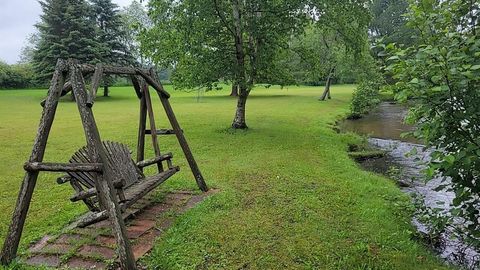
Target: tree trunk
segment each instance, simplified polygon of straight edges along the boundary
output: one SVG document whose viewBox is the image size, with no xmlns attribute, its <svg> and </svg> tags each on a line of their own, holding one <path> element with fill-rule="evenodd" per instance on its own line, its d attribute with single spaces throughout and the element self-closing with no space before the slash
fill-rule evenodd
<svg viewBox="0 0 480 270">
<path fill-rule="evenodd" d="M 104 84 L 104 89 L 103 96 L 105 97 L 109 97 L 109 87 L 107 83 Z"/>
<path fill-rule="evenodd" d="M 233 84 L 232 83 L 231 92 L 230 96 L 235 97 L 239 96 L 238 95 L 238 84 Z"/>
<path fill-rule="evenodd" d="M 330 89 L 331 85 L 331 83 L 334 71 L 335 71 L 335 68 L 332 68 L 331 72 L 329 74 L 326 82 L 325 89 L 321 97 L 320 98 L 321 101 L 325 101 L 326 98 L 331 99 Z"/>
<path fill-rule="evenodd" d="M 238 97 L 237 105 L 236 110 L 235 116 L 232 124 L 232 128 L 237 129 L 247 129 L 248 127 L 246 124 L 246 103 L 248 95 L 248 92 L 244 89 L 243 89 Z"/>
<path fill-rule="evenodd" d="M 243 37 L 244 37 L 243 33 L 241 7 L 243 3 L 243 0 L 232 0 L 232 11 L 234 27 L 235 52 L 237 65 L 236 70 L 237 72 L 235 80 L 236 82 L 238 94 L 238 99 L 235 117 L 232 124 L 232 128 L 237 129 L 247 129 L 245 114 L 246 109 L 245 105 L 249 94 L 249 91 L 247 86 L 247 82 L 245 64 L 245 57 Z"/>
</svg>

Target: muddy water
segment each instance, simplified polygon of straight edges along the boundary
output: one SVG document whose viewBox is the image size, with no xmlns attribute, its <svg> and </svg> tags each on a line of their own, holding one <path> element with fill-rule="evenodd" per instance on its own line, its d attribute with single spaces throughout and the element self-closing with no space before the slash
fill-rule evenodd
<svg viewBox="0 0 480 270">
<path fill-rule="evenodd" d="M 347 120 L 340 124 L 341 130 L 355 132 L 359 134 L 369 136 L 368 141 L 371 147 L 387 151 L 387 155 L 383 158 L 366 160 L 361 164 L 365 169 L 390 176 L 395 172 L 394 178 L 399 182 L 403 191 L 412 195 L 420 195 L 427 207 L 437 208 L 446 213 L 450 209 L 454 194 L 450 192 L 434 190 L 443 182 L 441 178 L 436 179 L 426 182 L 422 172 L 430 158 L 430 151 L 414 139 L 401 136 L 405 132 L 414 130 L 414 127 L 403 124 L 407 109 L 403 106 L 384 102 L 380 104 L 379 108 L 362 119 L 354 120 Z M 434 247 L 440 256 L 450 262 L 458 264 L 470 269 L 478 269 L 479 265 L 477 264 L 480 259 L 480 253 L 454 238 L 453 228 L 441 234 L 441 245 Z M 412 222 L 419 232 L 427 233 L 430 228 L 413 217 Z M 453 225 L 461 225 L 463 221 L 457 219 Z M 417 153 L 407 155 L 415 149 Z"/>
<path fill-rule="evenodd" d="M 341 130 L 354 132 L 359 134 L 382 139 L 396 140 L 414 143 L 419 143 L 415 138 L 401 136 L 403 132 L 414 131 L 414 127 L 404 124 L 404 119 L 407 114 L 407 108 L 404 106 L 388 102 L 383 102 L 373 111 L 362 118 L 354 120 L 349 120 L 341 122 L 340 125 Z"/>
</svg>

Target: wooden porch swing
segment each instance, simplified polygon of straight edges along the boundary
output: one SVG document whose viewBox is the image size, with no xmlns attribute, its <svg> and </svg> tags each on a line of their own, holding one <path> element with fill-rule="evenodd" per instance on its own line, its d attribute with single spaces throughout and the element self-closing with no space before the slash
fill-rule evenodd
<svg viewBox="0 0 480 270">
<path fill-rule="evenodd" d="M 147 70 L 137 68 L 105 66 L 101 64 L 93 65 L 80 64 L 75 60 L 66 60 L 58 59 L 47 97 L 42 103 L 43 110 L 38 131 L 29 161 L 24 166 L 26 172 L 16 204 L 11 224 L 0 255 L 0 262 L 5 265 L 9 263 L 15 258 L 26 217 L 38 175 L 40 171 L 64 172 L 67 174 L 57 179 L 58 184 L 70 183 L 75 192 L 70 201 L 83 201 L 92 212 L 79 222 L 79 226 L 86 226 L 109 218 L 116 240 L 121 269 L 136 269 L 136 263 L 127 237 L 122 213 L 135 202 L 179 171 L 179 167 L 172 165 L 172 153 L 162 154 L 158 143 L 158 135 L 175 135 L 184 153 L 199 188 L 205 193 L 208 189 L 175 116 L 169 101 L 170 94 L 164 90 L 153 69 Z M 127 146 L 121 143 L 101 140 L 92 109 L 98 87 L 103 76 L 110 74 L 129 76 L 132 81 L 136 94 L 140 101 L 140 113 L 136 161 L 133 160 Z M 54 118 L 59 99 L 72 90 L 78 107 L 86 137 L 87 144 L 72 155 L 68 163 L 42 163 L 49 134 Z M 155 89 L 163 106 L 172 129 L 156 129 L 149 86 Z M 151 135 L 155 157 L 145 160 L 145 135 Z M 145 176 L 142 169 L 151 165 L 157 165 L 158 173 L 152 176 Z M 84 76 L 92 76 L 90 91 L 86 90 Z M 147 113 L 149 119 L 150 129 L 146 128 Z"/>
</svg>

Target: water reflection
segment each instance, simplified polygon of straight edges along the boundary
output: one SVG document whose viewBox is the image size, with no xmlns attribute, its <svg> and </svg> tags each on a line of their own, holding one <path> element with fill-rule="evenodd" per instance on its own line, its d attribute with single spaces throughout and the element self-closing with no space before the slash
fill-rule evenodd
<svg viewBox="0 0 480 270">
<path fill-rule="evenodd" d="M 443 191 L 434 191 L 438 186 L 445 183 L 439 178 L 426 182 L 422 172 L 430 158 L 431 151 L 411 138 L 404 138 L 400 135 L 405 132 L 414 130 L 414 127 L 403 124 L 407 110 L 404 106 L 388 103 L 382 103 L 374 112 L 361 119 L 344 121 L 340 126 L 342 130 L 371 136 L 368 140 L 371 147 L 386 151 L 387 155 L 382 158 L 362 161 L 361 166 L 368 170 L 387 175 L 391 172 L 392 168 L 399 168 L 400 172 L 397 178 L 403 191 L 412 195 L 416 194 L 424 198 L 424 204 L 428 207 L 439 208 L 446 212 L 451 208 L 454 193 Z M 451 262 L 458 263 L 471 269 L 477 269 L 476 264 L 480 258 L 480 253 L 454 238 L 453 228 L 440 235 L 443 245 L 437 247 L 437 251 L 441 257 Z M 427 233 L 429 228 L 414 218 L 412 222 L 419 232 Z M 462 220 L 456 219 L 455 224 L 461 226 Z M 414 148 L 414 154 L 410 154 Z"/>
</svg>

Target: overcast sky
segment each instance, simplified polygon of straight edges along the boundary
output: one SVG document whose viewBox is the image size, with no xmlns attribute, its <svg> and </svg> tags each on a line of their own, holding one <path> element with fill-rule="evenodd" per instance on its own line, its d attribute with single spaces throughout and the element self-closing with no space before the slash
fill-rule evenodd
<svg viewBox="0 0 480 270">
<path fill-rule="evenodd" d="M 29 35 L 34 32 L 34 24 L 39 21 L 40 17 L 41 9 L 40 5 L 37 0 L 0 0 L 0 59 L 10 64 L 16 63 L 19 59 L 20 51 Z M 115 3 L 122 7 L 129 5 L 132 0 L 111 0 Z"/>
</svg>

